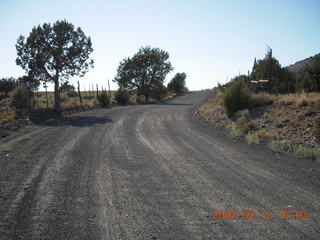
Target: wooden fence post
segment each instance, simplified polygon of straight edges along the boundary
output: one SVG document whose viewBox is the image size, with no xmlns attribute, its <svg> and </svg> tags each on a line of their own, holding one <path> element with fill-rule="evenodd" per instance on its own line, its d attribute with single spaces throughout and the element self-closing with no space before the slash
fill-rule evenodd
<svg viewBox="0 0 320 240">
<path fill-rule="evenodd" d="M 77 81 L 78 85 L 78 91 L 80 102 L 81 108 L 83 108 L 83 104 L 81 95 L 80 90 L 80 86 L 79 81 Z"/>
<path fill-rule="evenodd" d="M 111 93 L 109 81 L 109 78 L 108 80 L 108 84 L 109 92 L 109 96 L 110 104 L 112 103 L 111 100 L 112 102 Z"/>
<path fill-rule="evenodd" d="M 96 84 L 96 85 L 96 96 L 97 98 L 99 93 L 98 84 Z"/>
</svg>

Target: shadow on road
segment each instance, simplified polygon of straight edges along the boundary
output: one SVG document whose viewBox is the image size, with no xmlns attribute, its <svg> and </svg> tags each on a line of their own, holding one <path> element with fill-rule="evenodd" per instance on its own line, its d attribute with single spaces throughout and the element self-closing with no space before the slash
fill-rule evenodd
<svg viewBox="0 0 320 240">
<path fill-rule="evenodd" d="M 38 122 L 37 125 L 50 126 L 57 126 L 55 127 L 64 126 L 65 126 L 86 127 L 95 125 L 104 124 L 109 122 L 113 122 L 110 118 L 106 117 L 102 117 L 84 116 L 71 116 L 67 117 L 62 117 L 41 122 Z"/>
</svg>

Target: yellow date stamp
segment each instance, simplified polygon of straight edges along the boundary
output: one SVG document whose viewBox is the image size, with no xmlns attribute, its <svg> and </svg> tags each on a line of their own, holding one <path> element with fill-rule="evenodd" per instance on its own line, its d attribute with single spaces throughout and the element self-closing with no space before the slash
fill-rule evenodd
<svg viewBox="0 0 320 240">
<path fill-rule="evenodd" d="M 256 210 L 258 211 L 244 209 L 246 210 L 239 211 L 231 210 L 214 210 L 210 212 L 210 220 L 232 220 L 236 219 L 243 220 L 250 220 L 255 219 L 266 220 L 270 220 L 275 217 L 276 217 L 287 220 L 291 219 L 292 220 L 300 220 L 307 219 L 309 218 L 309 214 L 307 210 L 298 210 L 294 211 L 290 210 L 281 210 L 277 211 L 267 210 Z"/>
</svg>

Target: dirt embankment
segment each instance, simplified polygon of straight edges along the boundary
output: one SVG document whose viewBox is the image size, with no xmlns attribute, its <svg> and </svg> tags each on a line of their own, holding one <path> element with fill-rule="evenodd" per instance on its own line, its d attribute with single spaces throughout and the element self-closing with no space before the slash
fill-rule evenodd
<svg viewBox="0 0 320 240">
<path fill-rule="evenodd" d="M 200 107 L 199 111 L 202 117 L 209 122 L 217 126 L 225 129 L 228 134 L 239 137 L 245 137 L 249 143 L 263 143 L 276 150 L 297 152 L 297 155 L 316 157 L 314 155 L 320 156 L 320 142 L 316 135 L 316 125 L 315 121 L 320 115 L 320 94 L 309 94 L 308 96 L 304 94 L 275 95 L 263 94 L 253 95 L 254 105 L 252 109 L 239 112 L 233 117 L 229 119 L 225 112 L 222 101 L 222 91 L 215 89 L 210 100 L 205 104 Z"/>
</svg>

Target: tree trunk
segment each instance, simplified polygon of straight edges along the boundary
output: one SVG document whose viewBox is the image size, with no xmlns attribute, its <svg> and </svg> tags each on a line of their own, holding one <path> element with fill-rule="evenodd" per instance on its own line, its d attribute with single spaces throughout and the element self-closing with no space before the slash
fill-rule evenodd
<svg viewBox="0 0 320 240">
<path fill-rule="evenodd" d="M 60 106 L 60 98 L 59 85 L 59 81 L 60 80 L 56 79 L 54 81 L 54 89 L 55 89 L 54 93 L 55 103 L 55 107 L 56 111 L 60 112 L 61 111 Z"/>
<path fill-rule="evenodd" d="M 80 85 L 79 81 L 77 81 L 78 85 L 78 93 L 80 101 L 81 108 L 83 109 L 83 105 L 82 98 L 80 90 Z"/>
</svg>

